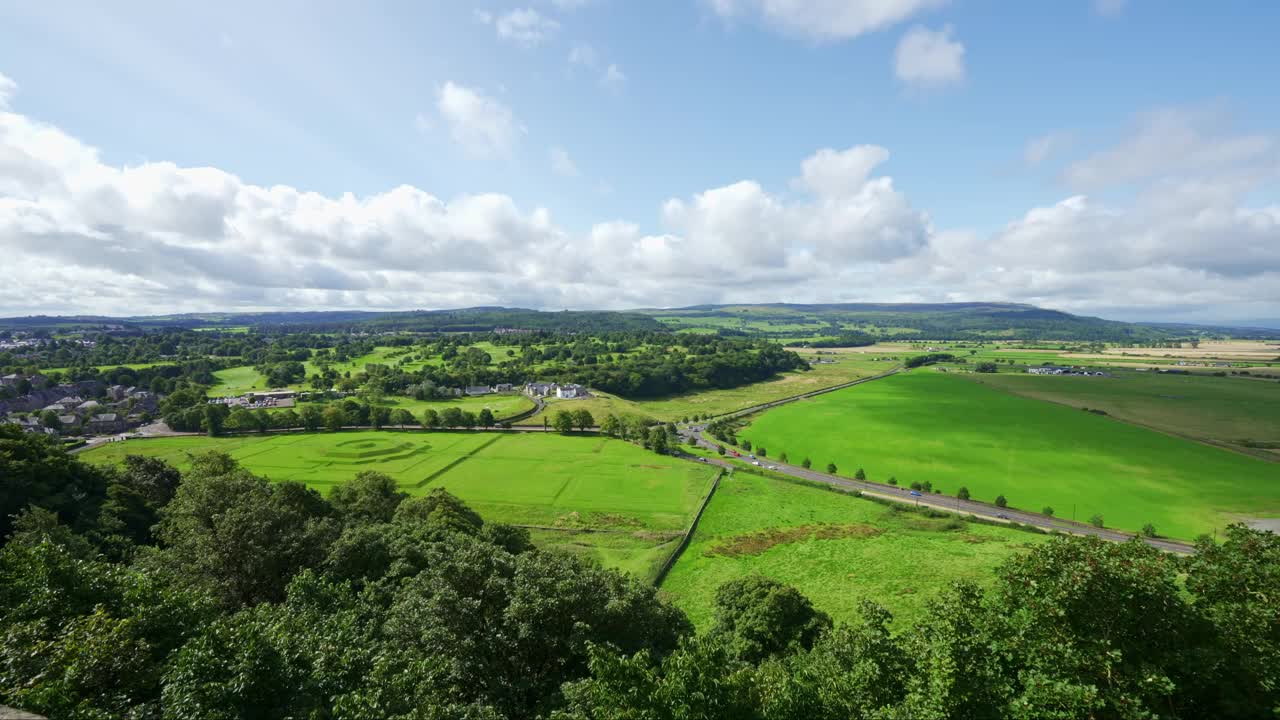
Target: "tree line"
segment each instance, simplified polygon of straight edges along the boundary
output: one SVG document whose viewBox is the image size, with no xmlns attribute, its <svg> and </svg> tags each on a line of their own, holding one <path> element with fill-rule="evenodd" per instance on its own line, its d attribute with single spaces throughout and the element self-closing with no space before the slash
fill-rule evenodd
<svg viewBox="0 0 1280 720">
<path fill-rule="evenodd" d="M 1280 699 L 1280 538 L 1236 525 L 1218 542 L 1202 537 L 1194 557 L 1169 556 L 1139 543 L 1109 544 L 1096 539 L 1054 538 L 1008 560 L 983 587 L 963 582 L 939 590 L 918 623 L 897 627 L 887 609 L 867 602 L 851 622 L 836 623 L 794 588 L 760 576 L 735 579 L 716 591 L 713 621 L 700 632 L 651 586 L 573 556 L 538 550 L 520 528 L 489 523 L 444 490 L 409 498 L 385 475 L 361 472 L 324 497 L 296 482 L 269 483 L 217 452 L 194 458 L 184 473 L 154 459 L 129 458 L 119 470 L 85 465 L 42 438 L 0 428 L 0 538 L 0 702 L 58 718 L 532 718 L 916 719 L 921 718 L 1274 718 Z"/>
</svg>

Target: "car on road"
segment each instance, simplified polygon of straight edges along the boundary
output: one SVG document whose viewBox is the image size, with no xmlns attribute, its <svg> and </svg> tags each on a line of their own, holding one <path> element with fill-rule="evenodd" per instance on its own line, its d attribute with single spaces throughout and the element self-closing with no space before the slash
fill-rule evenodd
<svg viewBox="0 0 1280 720">
<path fill-rule="evenodd" d="M 770 465 L 769 467 L 768 465 L 768 469 L 773 470 L 778 470 L 778 466 L 774 465 Z"/>
<path fill-rule="evenodd" d="M 919 497 L 923 494 L 919 491 L 913 490 L 909 492 L 911 496 Z"/>
<path fill-rule="evenodd" d="M 1008 515 L 1004 513 L 1000 513 L 995 516 L 999 519 L 1003 519 L 1006 520 L 1010 519 Z"/>
<path fill-rule="evenodd" d="M 756 466 L 760 466 L 762 464 L 758 461 L 754 461 L 753 460 L 752 465 Z"/>
</svg>

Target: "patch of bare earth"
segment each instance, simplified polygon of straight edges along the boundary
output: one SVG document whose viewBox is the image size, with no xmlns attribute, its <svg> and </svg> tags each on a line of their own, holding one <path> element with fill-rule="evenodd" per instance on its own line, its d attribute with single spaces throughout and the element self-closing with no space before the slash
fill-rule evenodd
<svg viewBox="0 0 1280 720">
<path fill-rule="evenodd" d="M 772 528 L 724 539 L 703 553 L 709 556 L 737 557 L 758 555 L 774 547 L 786 544 L 806 541 L 810 539 L 827 540 L 850 538 L 867 538 L 876 536 L 882 533 L 884 529 L 864 524 L 821 524 L 817 525 L 805 525 L 788 528 Z"/>
</svg>

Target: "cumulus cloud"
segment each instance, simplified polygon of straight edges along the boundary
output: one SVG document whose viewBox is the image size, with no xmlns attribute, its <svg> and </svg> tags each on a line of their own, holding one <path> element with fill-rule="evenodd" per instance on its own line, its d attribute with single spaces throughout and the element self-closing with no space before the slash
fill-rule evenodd
<svg viewBox="0 0 1280 720">
<path fill-rule="evenodd" d="M 1094 12 L 1100 15 L 1108 17 L 1113 17 L 1122 13 L 1125 9 L 1127 5 L 1127 0 L 1093 0 L 1093 6 Z"/>
<path fill-rule="evenodd" d="M 484 156 L 509 154 L 515 144 L 525 131 L 510 109 L 499 101 L 477 90 L 448 81 L 440 88 L 437 98 L 437 111 L 448 126 L 453 139 L 473 154 Z"/>
<path fill-rule="evenodd" d="M 898 79 L 909 86 L 921 88 L 939 87 L 959 83 L 965 78 L 964 56 L 965 48 L 961 42 L 952 39 L 953 28 L 948 25 L 937 31 L 920 26 L 912 27 L 900 40 L 896 48 L 894 58 L 894 70 Z"/>
<path fill-rule="evenodd" d="M 0 72 L 0 108 L 6 107 L 11 97 L 15 95 L 17 91 L 17 84 L 11 79 Z"/>
<path fill-rule="evenodd" d="M 534 9 L 519 8 L 495 17 L 486 12 L 481 20 L 487 23 L 491 22 L 499 36 L 522 47 L 529 48 L 535 47 L 551 37 L 560 29 L 560 23 L 541 14 Z"/>
<path fill-rule="evenodd" d="M 1074 137 L 1071 133 L 1059 132 L 1054 132 L 1027 141 L 1023 151 L 1023 161 L 1027 167 L 1037 167 L 1048 161 L 1054 156 L 1064 151 L 1074 143 Z"/>
<path fill-rule="evenodd" d="M 1250 201 L 1277 178 L 1253 153 L 1238 156 L 1248 173 L 1219 165 L 1213 174 L 1195 178 L 1182 166 L 1153 175 L 1120 205 L 1079 193 L 1026 211 L 993 233 L 937 228 L 884 171 L 891 153 L 876 145 L 821 149 L 801 161 L 789 186 L 775 189 L 748 178 L 666 200 L 652 218 L 608 220 L 577 234 L 559 226 L 548 208 L 525 208 L 507 195 L 486 193 L 443 199 L 409 185 L 366 196 L 328 196 L 287 186 L 258 186 L 220 169 L 156 162 L 116 167 L 79 139 L 16 112 L 0 110 L 0 250 L 8 272 L 0 288 L 0 306 L 11 312 L 161 313 L 228 308 L 412 308 L 501 304 L 551 308 L 616 308 L 752 301 L 830 302 L 872 299 L 888 301 L 1008 300 L 1113 316 L 1212 320 L 1280 316 L 1280 205 Z M 1129 147 L 1127 139 L 1098 156 Z"/>
<path fill-rule="evenodd" d="M 627 80 L 626 76 L 616 64 L 611 64 L 603 72 L 601 78 L 601 83 L 608 89 L 616 92 L 620 90 Z"/>
<path fill-rule="evenodd" d="M 943 5 L 946 0 L 706 0 L 712 10 L 722 18 L 757 17 L 767 25 L 783 32 L 825 40 L 845 39 L 888 28 L 926 10 Z"/>
<path fill-rule="evenodd" d="M 579 174 L 579 170 L 569 154 L 564 148 L 556 146 L 551 148 L 549 152 L 550 161 L 553 172 L 558 175 L 564 177 L 577 177 Z"/>
<path fill-rule="evenodd" d="M 1066 167 L 1063 178 L 1068 185 L 1079 190 L 1096 190 L 1112 186 L 1170 177 L 1199 177 L 1240 178 L 1245 175 L 1270 174 L 1280 170 L 1280 142 L 1274 134 L 1233 132 L 1228 118 L 1222 111 L 1212 108 L 1167 108 L 1140 115 L 1125 138 L 1115 146 L 1088 156 Z"/>
</svg>

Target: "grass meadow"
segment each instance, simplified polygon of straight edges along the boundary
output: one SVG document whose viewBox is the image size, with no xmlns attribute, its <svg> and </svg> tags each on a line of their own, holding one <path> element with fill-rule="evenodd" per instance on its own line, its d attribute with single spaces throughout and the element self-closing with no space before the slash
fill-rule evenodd
<svg viewBox="0 0 1280 720">
<path fill-rule="evenodd" d="M 1035 511 L 1050 505 L 1058 516 L 1083 520 L 1100 513 L 1108 526 L 1135 531 L 1150 521 L 1161 535 L 1189 539 L 1245 517 L 1280 516 L 1280 473 L 1274 463 L 1183 439 L 1061 405 L 1022 397 L 960 377 L 922 369 L 780 407 L 762 414 L 737 434 L 776 456 L 785 451 L 793 462 L 807 456 L 820 468 L 833 461 L 843 476 L 864 468 L 870 480 L 882 482 L 895 475 L 900 485 L 928 481 L 948 495 L 965 485 L 975 499 L 991 502 L 1002 493 L 1014 507 Z"/>
<path fill-rule="evenodd" d="M 584 408 L 590 411 L 598 421 L 607 414 L 644 416 L 663 421 L 678 421 L 685 417 L 706 413 L 717 415 L 851 381 L 887 370 L 892 365 L 860 357 L 843 357 L 834 363 L 817 365 L 810 371 L 784 373 L 773 379 L 724 390 L 707 390 L 659 399 L 629 400 L 605 393 L 595 392 L 593 397 L 579 400 L 549 401 L 545 412 L 521 421 L 522 425 L 542 425 L 544 414 L 552 416 L 559 410 Z M 819 357 L 804 353 L 809 360 Z"/>
<path fill-rule="evenodd" d="M 651 579 L 685 530 L 715 475 L 713 468 L 651 453 L 629 443 L 592 436 L 467 432 L 423 432 L 362 431 L 333 433 L 293 433 L 213 438 L 195 437 L 156 438 L 103 445 L 82 454 L 85 461 L 108 464 L 122 462 L 126 454 L 160 457 L 180 468 L 188 467 L 193 454 L 211 450 L 225 451 L 250 470 L 269 479 L 301 481 L 323 493 L 361 471 L 374 470 L 393 476 L 404 490 L 417 496 L 439 486 L 458 496 L 489 521 L 535 526 L 534 539 L 544 546 L 559 547 Z"/>
<path fill-rule="evenodd" d="M 993 375 L 967 375 L 969 379 L 1022 396 L 1076 407 L 1100 409 L 1117 418 L 1167 432 L 1219 444 L 1236 445 L 1245 440 L 1280 448 L 1280 383 L 1239 378 L 1198 375 L 1175 375 L 1118 371 L 1110 378 L 1029 375 L 1024 373 L 1001 373 Z"/>
<path fill-rule="evenodd" d="M 852 620 L 862 599 L 874 600 L 892 611 L 900 623 L 917 619 L 932 593 L 952 581 L 971 580 L 985 585 L 993 579 L 992 570 L 1011 554 L 1048 537 L 1014 529 L 925 516 L 824 489 L 786 482 L 739 471 L 723 479 L 703 516 L 691 542 L 661 586 L 702 630 L 713 620 L 715 589 L 727 581 L 755 573 L 793 585 L 836 620 Z"/>
</svg>

